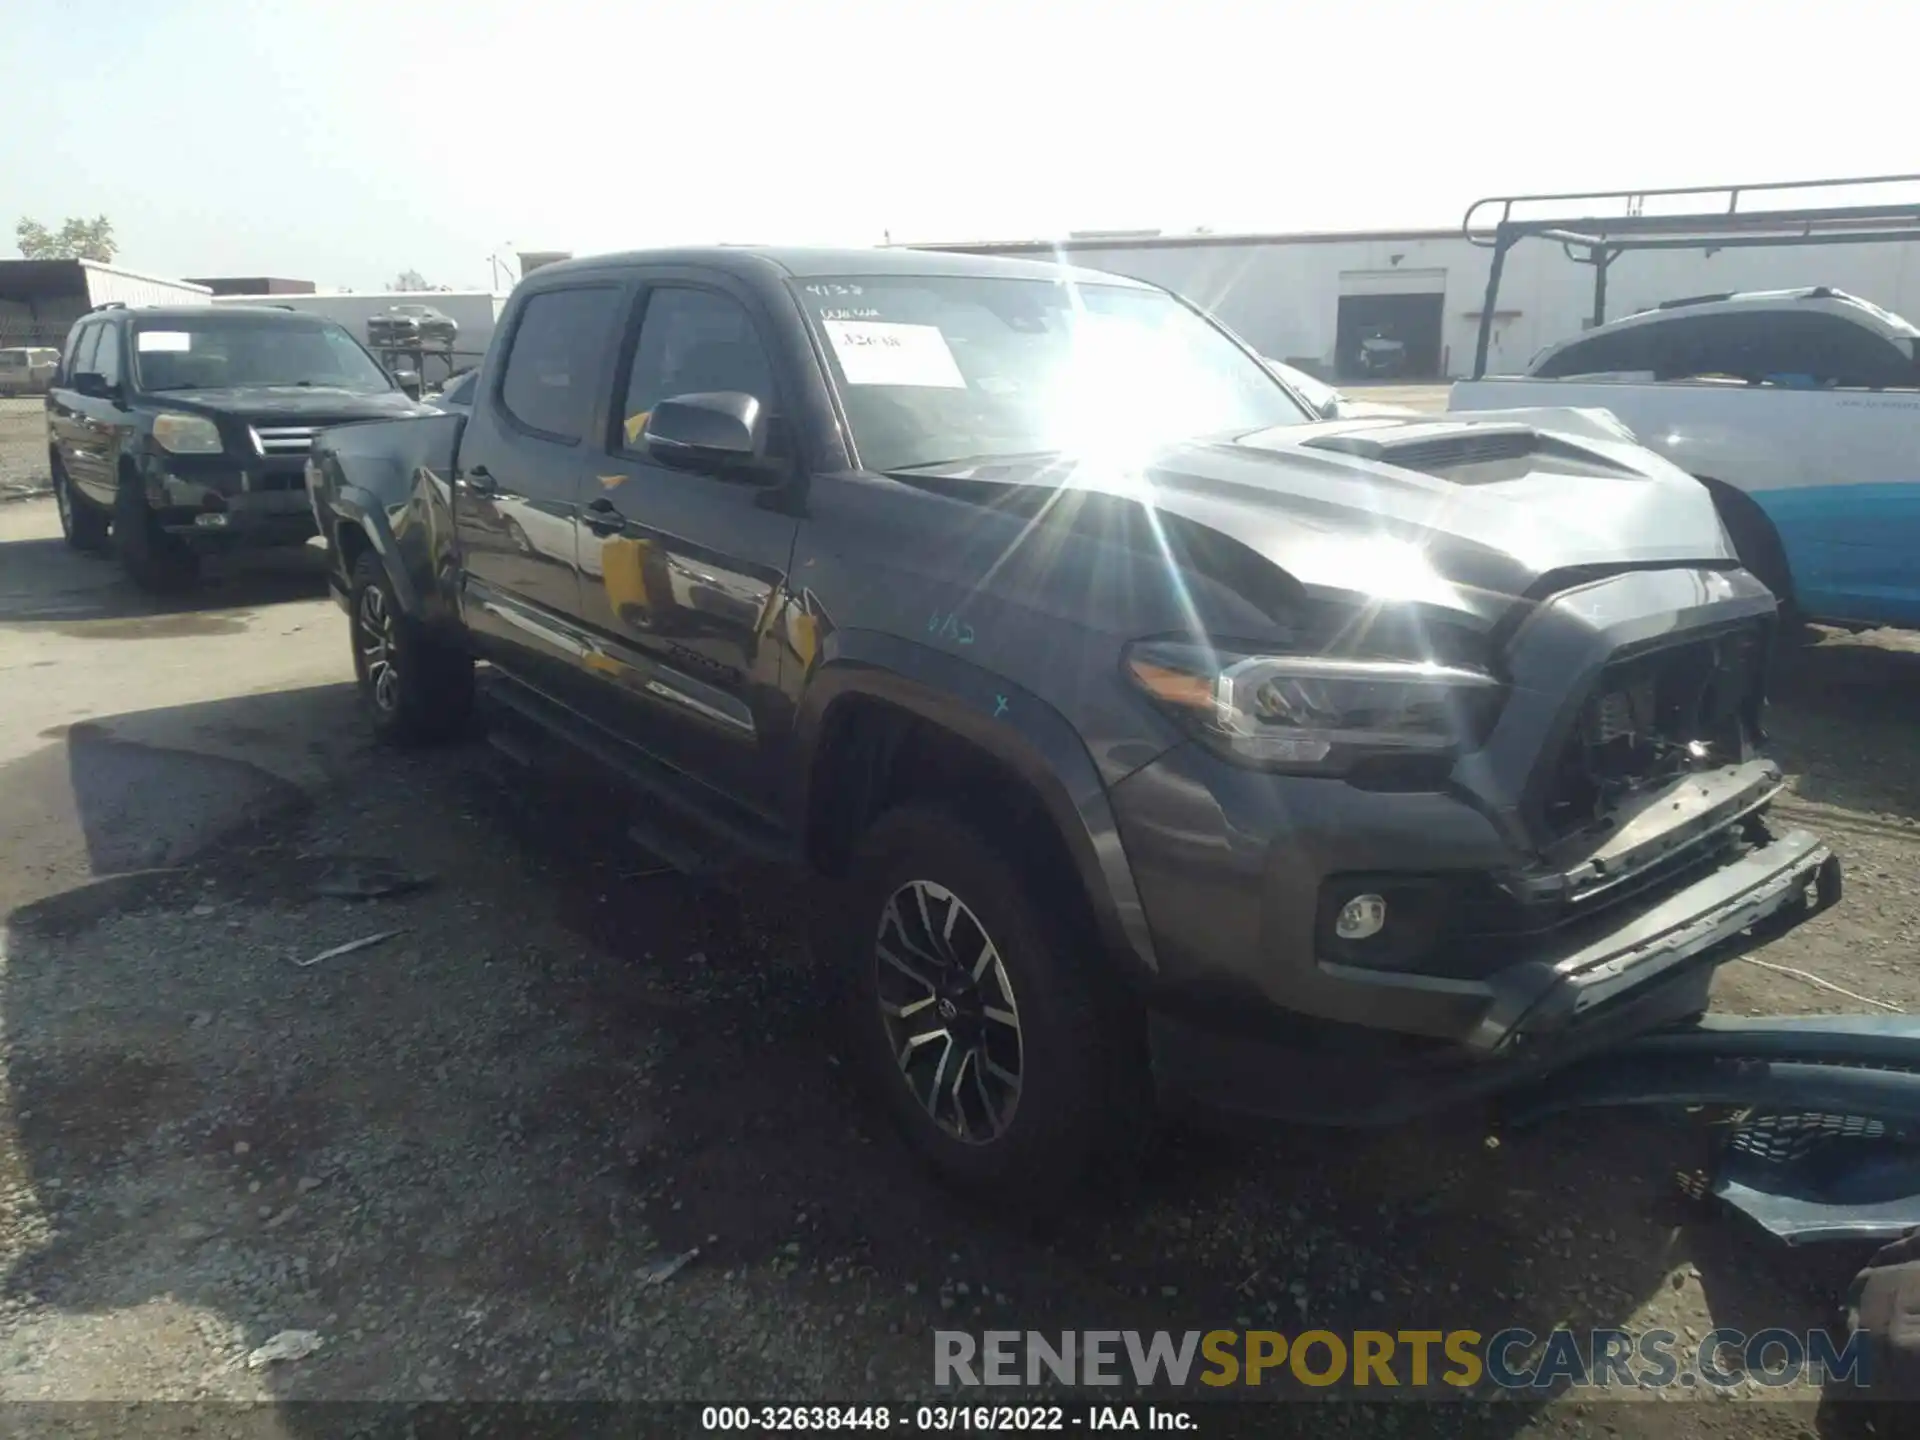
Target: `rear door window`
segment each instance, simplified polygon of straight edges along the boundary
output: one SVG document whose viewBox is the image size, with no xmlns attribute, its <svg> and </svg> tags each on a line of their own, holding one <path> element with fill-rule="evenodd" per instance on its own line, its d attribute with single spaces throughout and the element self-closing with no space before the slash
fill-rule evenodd
<svg viewBox="0 0 1920 1440">
<path fill-rule="evenodd" d="M 1832 313 L 1812 310 L 1796 314 L 1776 315 L 1760 349 L 1762 378 L 1778 383 L 1863 388 L 1912 387 L 1916 382 L 1914 362 L 1905 339 L 1896 342 L 1869 328 Z"/>
<path fill-rule="evenodd" d="M 576 443 L 588 434 L 599 393 L 606 380 L 606 354 L 618 313 L 618 289 L 610 285 L 548 290 L 528 298 L 513 332 L 499 394 L 503 410 L 519 427 L 554 441 Z"/>
<path fill-rule="evenodd" d="M 101 327 L 97 321 L 80 327 L 72 339 L 63 378 L 70 383 L 74 376 L 91 371 L 92 352 L 96 344 Z"/>
<path fill-rule="evenodd" d="M 99 332 L 98 341 L 92 354 L 90 367 L 110 385 L 118 385 L 121 379 L 120 333 L 117 327 L 110 323 L 103 323 L 97 327 Z"/>
</svg>

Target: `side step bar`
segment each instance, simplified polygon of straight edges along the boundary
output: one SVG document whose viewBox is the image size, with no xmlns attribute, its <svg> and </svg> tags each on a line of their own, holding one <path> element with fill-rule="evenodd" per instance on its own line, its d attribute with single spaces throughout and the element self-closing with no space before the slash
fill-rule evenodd
<svg viewBox="0 0 1920 1440">
<path fill-rule="evenodd" d="M 624 781 L 663 813 L 638 819 L 629 827 L 630 838 L 677 870 L 703 880 L 713 880 L 740 861 L 783 866 L 800 864 L 801 854 L 786 833 L 696 781 L 648 757 L 566 707 L 498 673 L 482 688 L 482 702 L 518 726 L 489 725 L 491 743 L 516 763 L 531 766 L 537 763 L 536 746 L 528 741 L 551 739 L 563 742 Z"/>
</svg>

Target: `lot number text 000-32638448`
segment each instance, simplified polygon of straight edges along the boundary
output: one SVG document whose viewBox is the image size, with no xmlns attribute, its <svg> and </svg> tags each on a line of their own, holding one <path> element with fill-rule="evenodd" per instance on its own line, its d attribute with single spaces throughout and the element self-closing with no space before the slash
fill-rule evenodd
<svg viewBox="0 0 1920 1440">
<path fill-rule="evenodd" d="M 882 1405 L 708 1406 L 701 1410 L 701 1428 L 705 1431 L 826 1431 L 895 1430 L 929 1433 L 1002 1433 L 1010 1431 L 1054 1432 L 1116 1430 L 1188 1431 L 1197 1428 L 1191 1415 L 1184 1410 L 1126 1404 L 1073 1406 L 936 1404 L 910 1407 Z"/>
</svg>

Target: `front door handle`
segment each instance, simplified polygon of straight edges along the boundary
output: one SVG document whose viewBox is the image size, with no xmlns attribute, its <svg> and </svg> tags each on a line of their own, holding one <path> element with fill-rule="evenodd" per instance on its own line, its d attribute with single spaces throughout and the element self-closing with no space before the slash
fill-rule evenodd
<svg viewBox="0 0 1920 1440">
<path fill-rule="evenodd" d="M 499 486 L 484 465 L 471 467 L 466 473 L 465 478 L 466 485 L 471 493 L 482 496 L 493 496 L 499 493 Z"/>
<path fill-rule="evenodd" d="M 625 518 L 609 499 L 602 497 L 593 501 L 584 508 L 583 520 L 588 529 L 598 536 L 610 536 L 620 533 L 625 527 Z"/>
</svg>

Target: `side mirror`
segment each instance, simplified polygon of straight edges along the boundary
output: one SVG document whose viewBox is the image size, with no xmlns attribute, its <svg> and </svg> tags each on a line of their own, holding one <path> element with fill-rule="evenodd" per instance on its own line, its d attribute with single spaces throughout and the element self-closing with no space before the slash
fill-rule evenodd
<svg viewBox="0 0 1920 1440">
<path fill-rule="evenodd" d="M 422 384 L 420 375 L 409 367 L 391 371 L 391 376 L 398 388 L 410 398 L 418 400 L 422 393 Z"/>
<path fill-rule="evenodd" d="M 1327 397 L 1320 405 L 1320 417 L 1328 420 L 1341 418 L 1341 411 L 1342 397 L 1336 393 Z"/>
<path fill-rule="evenodd" d="M 757 397 L 740 392 L 707 392 L 687 394 L 660 401 L 649 414 L 642 436 L 649 456 L 663 464 L 684 469 L 715 472 L 760 458 L 764 426 L 761 403 Z"/>
<path fill-rule="evenodd" d="M 104 375 L 96 372 L 78 372 L 71 379 L 72 388 L 84 397 L 109 400 L 118 399 L 119 387 L 108 381 Z"/>
</svg>

